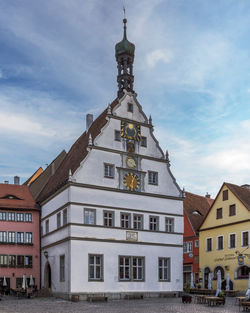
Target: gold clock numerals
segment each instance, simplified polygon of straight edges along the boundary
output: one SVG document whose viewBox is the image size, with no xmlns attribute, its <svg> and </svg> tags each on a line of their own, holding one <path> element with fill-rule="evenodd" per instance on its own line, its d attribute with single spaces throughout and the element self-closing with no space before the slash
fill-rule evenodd
<svg viewBox="0 0 250 313">
<path fill-rule="evenodd" d="M 138 176 L 134 173 L 130 172 L 131 173 L 127 173 L 124 177 L 124 184 L 127 189 L 128 190 L 133 191 L 139 188 L 140 184 L 140 180 Z"/>
</svg>

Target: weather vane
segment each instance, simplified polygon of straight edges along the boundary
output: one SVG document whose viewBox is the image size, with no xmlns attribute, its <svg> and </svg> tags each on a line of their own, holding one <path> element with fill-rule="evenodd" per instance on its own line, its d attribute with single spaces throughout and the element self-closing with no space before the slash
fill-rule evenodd
<svg viewBox="0 0 250 313">
<path fill-rule="evenodd" d="M 126 18 L 126 10 L 124 5 L 123 5 L 124 19 Z"/>
</svg>

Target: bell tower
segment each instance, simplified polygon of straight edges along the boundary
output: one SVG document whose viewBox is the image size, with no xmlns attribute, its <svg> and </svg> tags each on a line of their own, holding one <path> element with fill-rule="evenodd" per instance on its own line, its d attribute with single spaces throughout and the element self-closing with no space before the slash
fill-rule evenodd
<svg viewBox="0 0 250 313">
<path fill-rule="evenodd" d="M 124 27 L 124 32 L 122 41 L 116 44 L 115 49 L 115 54 L 117 63 L 118 73 L 117 77 L 118 87 L 118 98 L 121 98 L 123 95 L 123 89 L 125 89 L 130 92 L 134 92 L 133 87 L 134 80 L 133 71 L 134 54 L 135 50 L 135 45 L 127 40 L 126 27 L 127 19 L 125 18 L 123 19 Z"/>
</svg>

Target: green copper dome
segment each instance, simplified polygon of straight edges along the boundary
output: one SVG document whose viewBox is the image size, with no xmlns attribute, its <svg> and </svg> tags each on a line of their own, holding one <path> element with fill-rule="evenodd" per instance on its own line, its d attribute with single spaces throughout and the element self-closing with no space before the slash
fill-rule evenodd
<svg viewBox="0 0 250 313">
<path fill-rule="evenodd" d="M 115 48 L 115 52 L 116 56 L 127 53 L 128 54 L 134 56 L 135 49 L 135 45 L 127 40 L 126 31 L 126 24 L 127 20 L 125 19 L 123 20 L 124 24 L 124 33 L 123 40 L 120 42 L 116 44 Z"/>
</svg>

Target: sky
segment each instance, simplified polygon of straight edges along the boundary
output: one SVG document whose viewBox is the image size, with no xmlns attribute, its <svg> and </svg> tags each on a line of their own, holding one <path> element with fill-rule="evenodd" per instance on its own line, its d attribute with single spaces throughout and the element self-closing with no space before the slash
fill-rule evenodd
<svg viewBox="0 0 250 313">
<path fill-rule="evenodd" d="M 214 198 L 224 181 L 239 185 L 250 184 L 250 143 L 250 0 L 81 0 L 0 0 L 0 182 L 7 180 L 12 184 L 14 175 L 21 176 L 21 184 L 41 166 L 45 168 L 64 148 L 67 152 L 74 141 L 85 131 L 85 115 L 90 112 L 96 117 L 116 98 L 117 90 L 116 76 L 117 70 L 114 52 L 115 44 L 122 39 L 123 4 L 126 8 L 128 39 L 136 45 L 134 68 L 135 82 L 134 86 L 138 100 L 147 116 L 152 115 L 155 135 L 164 151 L 168 150 L 172 171 L 180 187 L 203 196 L 208 192 Z"/>
</svg>

